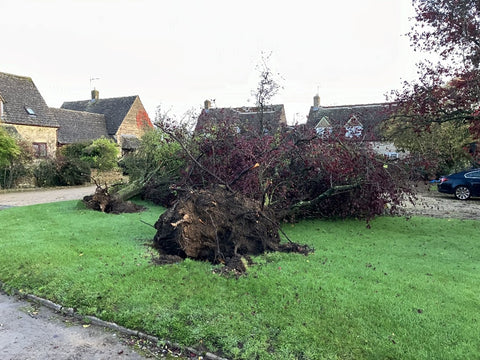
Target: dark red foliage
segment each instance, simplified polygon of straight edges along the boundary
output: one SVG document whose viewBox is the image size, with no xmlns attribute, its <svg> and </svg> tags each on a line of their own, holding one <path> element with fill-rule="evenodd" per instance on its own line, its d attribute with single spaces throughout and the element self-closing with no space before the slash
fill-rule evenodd
<svg viewBox="0 0 480 360">
<path fill-rule="evenodd" d="M 414 119 L 421 132 L 432 122 L 458 121 L 471 123 L 471 131 L 475 138 L 480 138 L 480 114 L 479 110 L 480 78 L 480 2 L 476 0 L 412 0 L 416 10 L 415 23 L 408 35 L 415 50 L 433 54 L 435 58 L 435 63 L 426 60 L 419 65 L 419 79 L 415 82 L 405 83 L 403 89 L 392 93 L 397 106 L 397 116 Z"/>
<path fill-rule="evenodd" d="M 275 134 L 258 135 L 254 132 L 244 131 L 239 133 L 235 125 L 227 122 L 216 124 L 206 132 L 196 134 L 189 148 L 190 154 L 195 154 L 195 161 L 190 161 L 190 165 L 181 186 L 200 188 L 207 188 L 213 185 L 222 184 L 234 191 L 261 202 L 262 206 L 273 208 L 277 218 L 324 217 L 352 217 L 371 218 L 376 215 L 384 213 L 388 204 L 392 205 L 389 210 L 394 211 L 402 201 L 404 192 L 408 192 L 405 174 L 402 167 L 394 163 L 387 163 L 366 144 L 358 139 L 347 138 L 344 134 L 331 134 L 327 136 L 318 136 L 313 129 L 302 126 L 288 127 Z"/>
</svg>

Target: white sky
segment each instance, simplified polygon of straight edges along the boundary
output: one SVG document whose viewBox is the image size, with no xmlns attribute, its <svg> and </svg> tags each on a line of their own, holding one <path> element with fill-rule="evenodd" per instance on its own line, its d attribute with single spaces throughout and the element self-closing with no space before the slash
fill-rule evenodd
<svg viewBox="0 0 480 360">
<path fill-rule="evenodd" d="M 32 78 L 49 106 L 59 108 L 64 101 L 85 100 L 90 97 L 90 78 L 100 78 L 92 83 L 103 98 L 139 95 L 153 121 L 157 105 L 178 114 L 191 107 L 200 111 L 205 99 L 215 99 L 218 107 L 254 105 L 251 94 L 259 80 L 256 66 L 260 61 L 262 52 L 271 53 L 270 68 L 282 76 L 283 89 L 271 102 L 285 104 L 288 122 L 303 122 L 318 90 L 322 105 L 358 104 L 385 101 L 385 93 L 400 88 L 402 81 L 415 79 L 415 56 L 405 35 L 411 25 L 408 18 L 413 15 L 410 0 L 297 0 L 293 1 L 261 0 L 228 1 L 224 0 L 0 0 L 0 23 L 2 34 L 0 44 L 0 71 Z"/>
</svg>

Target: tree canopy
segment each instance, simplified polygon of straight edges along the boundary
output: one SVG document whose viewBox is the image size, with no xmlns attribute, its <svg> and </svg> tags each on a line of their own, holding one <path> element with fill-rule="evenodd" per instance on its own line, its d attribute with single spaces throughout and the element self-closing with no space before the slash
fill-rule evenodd
<svg viewBox="0 0 480 360">
<path fill-rule="evenodd" d="M 408 34 L 410 38 L 412 47 L 417 51 L 425 52 L 427 59 L 419 64 L 419 78 L 412 82 L 405 82 L 402 89 L 393 92 L 393 99 L 397 106 L 396 117 L 411 124 L 414 131 L 426 130 L 430 132 L 431 124 L 436 123 L 454 122 L 458 124 L 467 124 L 473 140 L 480 138 L 480 103 L 479 99 L 480 91 L 480 2 L 476 0 L 412 0 L 416 11 L 415 22 Z"/>
<path fill-rule="evenodd" d="M 0 167 L 8 166 L 15 157 L 20 154 L 20 149 L 15 140 L 15 139 L 10 136 L 4 128 L 0 127 Z"/>
<path fill-rule="evenodd" d="M 417 51 L 421 51 L 434 55 L 436 62 L 426 60 L 419 64 L 419 78 L 413 82 L 406 82 L 402 90 L 394 92 L 402 114 L 406 116 L 415 117 L 417 121 L 421 119 L 430 122 L 477 120 L 480 114 L 478 96 L 480 88 L 480 2 L 473 0 L 412 0 L 416 10 L 415 23 L 409 33 L 412 47 Z"/>
</svg>

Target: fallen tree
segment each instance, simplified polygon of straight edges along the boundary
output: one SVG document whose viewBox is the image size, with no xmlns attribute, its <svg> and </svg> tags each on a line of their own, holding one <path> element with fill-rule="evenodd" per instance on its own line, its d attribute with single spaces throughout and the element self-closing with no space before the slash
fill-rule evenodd
<svg viewBox="0 0 480 360">
<path fill-rule="evenodd" d="M 87 208 L 97 211 L 116 214 L 123 213 L 128 213 L 139 212 L 145 210 L 143 206 L 133 203 L 129 201 L 125 201 L 116 195 L 109 192 L 109 188 L 107 184 L 103 187 L 95 181 L 96 187 L 95 193 L 84 197 L 83 202 Z"/>
</svg>

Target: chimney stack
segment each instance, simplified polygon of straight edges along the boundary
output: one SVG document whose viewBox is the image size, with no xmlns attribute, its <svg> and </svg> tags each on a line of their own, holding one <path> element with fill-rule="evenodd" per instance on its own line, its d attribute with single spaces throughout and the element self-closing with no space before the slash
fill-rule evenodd
<svg viewBox="0 0 480 360">
<path fill-rule="evenodd" d="M 207 110 L 211 108 L 211 101 L 209 100 L 205 100 L 204 103 L 204 108 Z"/>
<path fill-rule="evenodd" d="M 91 91 L 91 100 L 94 101 L 98 100 L 99 98 L 99 91 L 95 89 Z"/>
<path fill-rule="evenodd" d="M 316 108 L 320 107 L 320 97 L 317 93 L 317 95 L 315 95 L 313 99 L 314 99 L 314 107 Z"/>
</svg>

